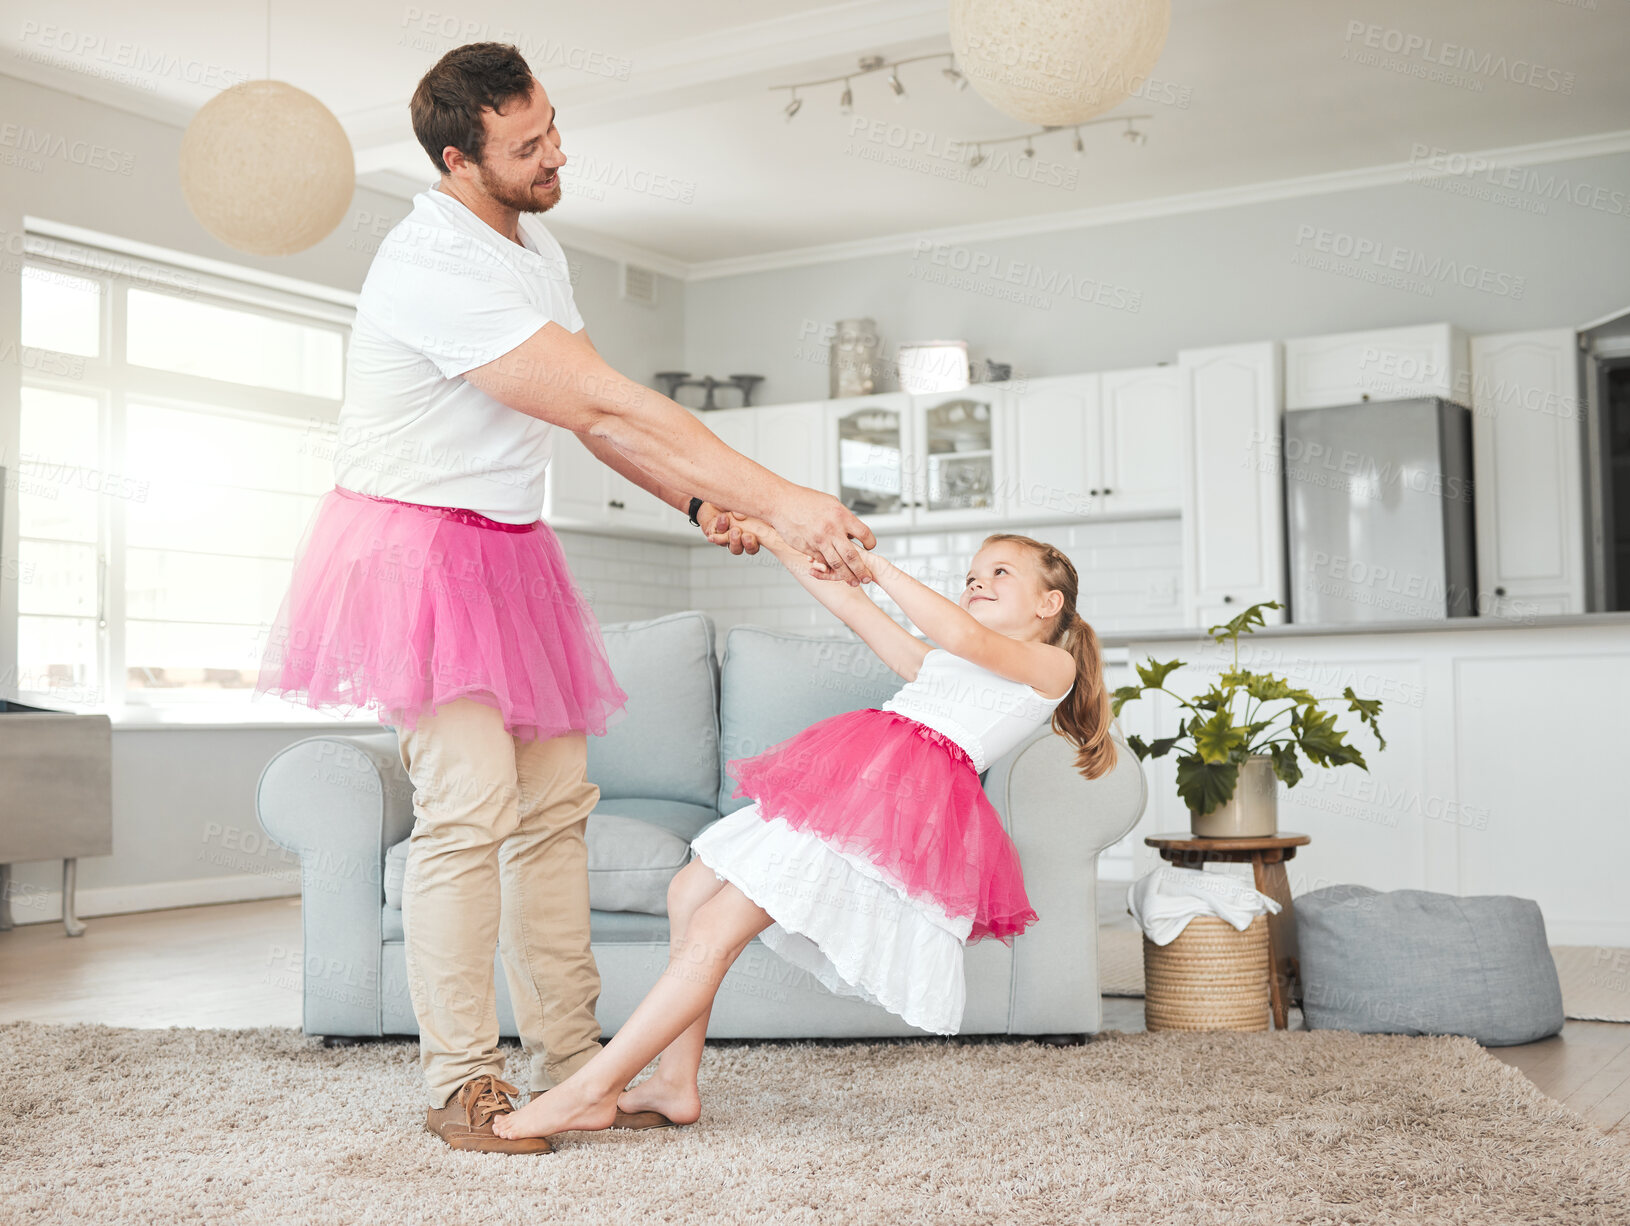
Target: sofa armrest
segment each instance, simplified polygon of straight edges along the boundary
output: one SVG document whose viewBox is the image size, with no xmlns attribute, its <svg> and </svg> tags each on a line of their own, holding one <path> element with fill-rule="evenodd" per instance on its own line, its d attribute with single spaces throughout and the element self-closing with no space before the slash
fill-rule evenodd
<svg viewBox="0 0 1630 1226">
<path fill-rule="evenodd" d="M 414 820 L 411 785 L 401 763 L 393 731 L 352 736 L 322 735 L 295 742 L 269 760 L 256 787 L 256 814 L 271 840 L 301 856 L 303 949 L 298 956 L 303 976 L 303 1030 L 314 1035 L 380 1035 L 380 949 L 382 940 L 383 868 L 385 850 L 410 834 Z"/>
<path fill-rule="evenodd" d="M 1074 748 L 1062 737 L 1044 728 L 994 765 L 987 776 L 986 791 L 1018 848 L 1029 898 L 1040 919 L 1014 942 L 1010 1034 L 1073 1033 L 1100 1028 L 1102 1016 L 1097 963 L 1097 858 L 1136 825 L 1147 802 L 1147 784 L 1140 764 L 1115 728 L 1117 762 L 1108 775 L 1086 781 L 1073 767 Z"/>
</svg>

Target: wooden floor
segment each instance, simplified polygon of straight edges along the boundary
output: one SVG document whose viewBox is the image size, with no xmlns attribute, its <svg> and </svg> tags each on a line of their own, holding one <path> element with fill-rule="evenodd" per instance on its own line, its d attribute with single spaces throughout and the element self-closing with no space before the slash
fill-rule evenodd
<svg viewBox="0 0 1630 1226">
<path fill-rule="evenodd" d="M 276 900 L 93 918 L 84 937 L 68 939 L 59 924 L 31 925 L 0 934 L 0 1022 L 24 1020 L 48 1023 L 90 1022 L 141 1027 L 245 1028 L 300 1025 L 300 907 L 297 899 Z M 1604 1131 L 1630 1138 L 1630 1024 L 1568 1021 L 1560 1036 L 1520 1047 L 1488 1048 L 1489 1054 L 1522 1070 L 1541 1091 L 1559 1100 Z M 1104 1027 L 1130 1032 L 1144 1030 L 1143 1001 L 1136 998 L 1104 997 Z M 1292 1028 L 1301 1027 L 1300 1011 L 1292 1010 Z"/>
</svg>

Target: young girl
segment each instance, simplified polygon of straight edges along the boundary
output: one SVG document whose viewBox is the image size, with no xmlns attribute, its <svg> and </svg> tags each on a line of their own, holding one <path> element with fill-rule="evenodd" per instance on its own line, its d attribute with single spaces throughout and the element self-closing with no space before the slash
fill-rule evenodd
<svg viewBox="0 0 1630 1226">
<path fill-rule="evenodd" d="M 973 560 L 958 604 L 929 589 L 879 555 L 862 553 L 868 581 L 877 583 L 936 645 L 932 648 L 900 626 L 859 588 L 819 577 L 820 564 L 793 550 L 768 525 L 749 519 L 744 526 L 908 683 L 883 706 L 825 719 L 755 758 L 730 763 L 741 795 L 756 801 L 709 826 L 693 843 L 694 858 L 670 885 L 671 961 L 661 980 L 604 1049 L 569 1079 L 493 1123 L 500 1137 L 542 1136 L 565 1131 L 691 1124 L 701 1115 L 697 1077 L 711 1005 L 724 974 L 754 935 L 836 991 L 877 1002 L 923 1030 L 955 1034 L 964 1008 L 963 945 L 988 937 L 1008 942 L 1037 918 L 1026 896 L 1016 852 L 977 775 L 1048 721 L 1077 747 L 1076 766 L 1089 779 L 1105 774 L 1115 763 L 1110 707 L 1094 631 L 1076 612 L 1078 574 L 1060 551 L 1023 535 L 990 535 Z M 658 1052 L 662 1058 L 652 1078 L 624 1089 Z"/>
</svg>

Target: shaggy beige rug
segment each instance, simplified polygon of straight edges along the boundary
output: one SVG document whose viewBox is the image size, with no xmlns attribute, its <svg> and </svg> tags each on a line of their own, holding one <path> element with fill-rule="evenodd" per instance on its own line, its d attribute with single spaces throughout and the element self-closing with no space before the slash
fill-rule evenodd
<svg viewBox="0 0 1630 1226">
<path fill-rule="evenodd" d="M 1551 951 L 1557 968 L 1566 1019 L 1630 1022 L 1630 949 L 1617 948 L 1552 946 Z M 1102 994 L 1120 997 L 1144 997 L 1142 933 L 1129 921 L 1099 926 L 1099 971 Z"/>
<path fill-rule="evenodd" d="M 1381 1223 L 1586 1225 L 1630 1222 L 1630 1148 L 1599 1132 L 1468 1039 L 1360 1036 L 1342 1032 L 1103 1034 L 1081 1048 L 933 1039 L 879 1043 L 710 1046 L 703 1069 L 704 1121 L 688 1129 L 567 1135 L 554 1156 L 456 1155 L 422 1130 L 416 1045 L 398 1041 L 331 1050 L 291 1030 L 145 1030 L 14 1023 L 0 1027 L 0 1220 L 104 1223 L 653 1223 L 1102 1223 L 1106 1226 Z"/>
</svg>

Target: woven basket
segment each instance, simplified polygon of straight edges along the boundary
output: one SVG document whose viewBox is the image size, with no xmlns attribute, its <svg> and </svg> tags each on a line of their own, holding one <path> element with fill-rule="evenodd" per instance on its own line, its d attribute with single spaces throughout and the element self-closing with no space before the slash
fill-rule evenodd
<svg viewBox="0 0 1630 1226">
<path fill-rule="evenodd" d="M 1270 1024 L 1269 941 L 1266 915 L 1258 915 L 1243 932 L 1215 916 L 1194 916 L 1175 939 L 1163 947 L 1143 937 L 1146 1029 L 1266 1031 Z"/>
</svg>

